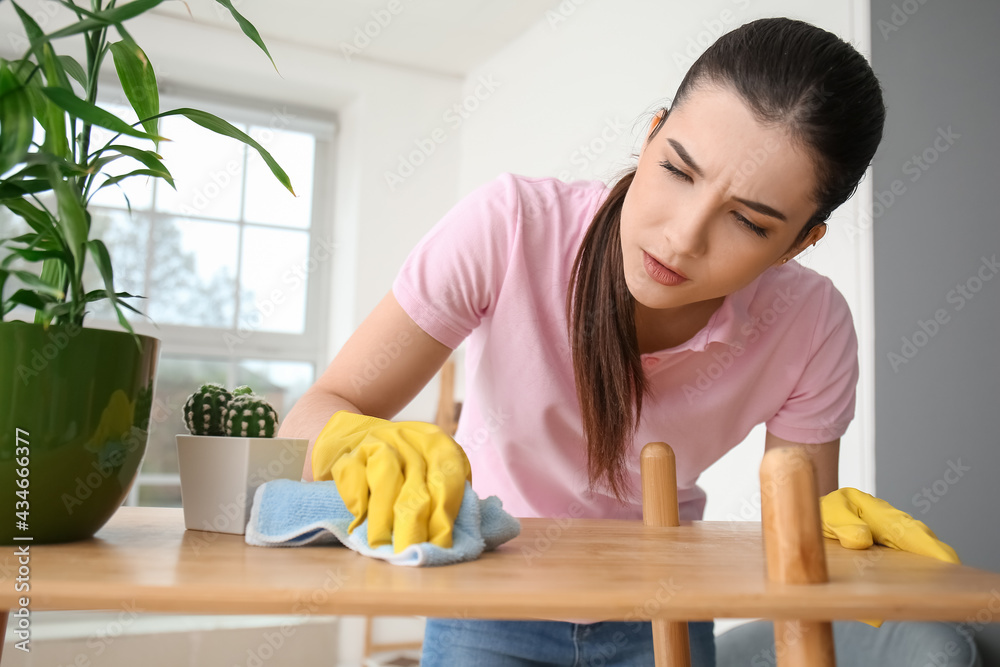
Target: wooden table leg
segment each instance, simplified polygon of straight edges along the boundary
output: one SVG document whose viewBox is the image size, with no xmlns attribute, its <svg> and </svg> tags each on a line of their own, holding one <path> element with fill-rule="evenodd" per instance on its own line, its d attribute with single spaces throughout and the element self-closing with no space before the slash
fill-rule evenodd
<svg viewBox="0 0 1000 667">
<path fill-rule="evenodd" d="M 784 447 L 766 451 L 760 470 L 762 505 L 762 523 L 769 581 L 782 584 L 815 584 L 828 582 L 828 578 L 814 466 L 808 454 L 801 447 Z M 801 621 L 779 621 L 774 622 L 776 658 L 777 667 L 797 667 L 803 665 L 814 667 L 835 667 L 836 663 L 831 622 Z"/>
<path fill-rule="evenodd" d="M 641 453 L 641 465 L 643 521 L 646 526 L 679 526 L 679 513 L 677 493 L 675 455 L 667 443 L 655 442 L 646 444 Z M 652 620 L 655 667 L 690 667 L 690 648 L 687 622 Z"/>
</svg>

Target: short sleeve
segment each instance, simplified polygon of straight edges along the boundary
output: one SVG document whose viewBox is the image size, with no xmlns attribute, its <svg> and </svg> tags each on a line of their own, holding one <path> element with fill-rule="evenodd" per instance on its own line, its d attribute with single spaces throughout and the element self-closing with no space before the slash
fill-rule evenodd
<svg viewBox="0 0 1000 667">
<path fill-rule="evenodd" d="M 843 436 L 854 416 L 856 400 L 856 387 L 859 376 L 858 343 L 852 316 L 846 300 L 832 282 L 827 279 L 805 367 L 792 393 L 774 416 L 766 422 L 767 430 L 777 436 L 788 441 L 811 444 L 833 441 Z"/>
<path fill-rule="evenodd" d="M 453 349 L 459 345 L 494 308 L 504 280 L 518 223 L 518 197 L 513 177 L 507 173 L 473 191 L 457 203 L 411 251 L 394 280 L 393 293 L 400 305 L 419 327 L 441 343 Z"/>
</svg>

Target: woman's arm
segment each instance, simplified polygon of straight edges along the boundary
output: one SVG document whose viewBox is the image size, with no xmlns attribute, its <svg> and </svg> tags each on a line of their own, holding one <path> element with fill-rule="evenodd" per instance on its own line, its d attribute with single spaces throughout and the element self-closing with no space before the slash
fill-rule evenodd
<svg viewBox="0 0 1000 667">
<path fill-rule="evenodd" d="M 773 448 L 793 446 L 804 448 L 812 459 L 816 472 L 818 497 L 821 497 L 839 488 L 839 475 L 838 471 L 839 459 L 840 439 L 820 444 L 805 444 L 785 440 L 774 435 L 768 431 L 765 440 L 765 452 Z"/>
<path fill-rule="evenodd" d="M 310 439 L 303 471 L 303 480 L 312 481 L 311 455 L 315 439 L 333 414 L 341 409 L 389 420 L 409 403 L 433 377 L 453 351 L 425 333 L 402 308 L 391 292 L 386 295 L 345 344 L 318 380 L 305 392 L 280 425 L 278 436 Z"/>
</svg>

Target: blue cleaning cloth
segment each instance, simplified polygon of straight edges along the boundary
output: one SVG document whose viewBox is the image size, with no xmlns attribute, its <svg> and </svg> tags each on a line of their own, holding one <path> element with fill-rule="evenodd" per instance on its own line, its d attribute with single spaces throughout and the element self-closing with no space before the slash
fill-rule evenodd
<svg viewBox="0 0 1000 667">
<path fill-rule="evenodd" d="M 467 481 L 461 506 L 453 528 L 453 547 L 445 549 L 429 542 L 412 545 L 395 555 L 390 544 L 373 549 L 368 545 L 367 518 L 349 535 L 348 528 L 354 517 L 346 507 L 333 481 L 318 481 L 308 482 L 279 479 L 261 484 L 256 490 L 245 535 L 245 543 L 257 546 L 284 547 L 340 543 L 366 556 L 381 559 L 393 564 L 416 567 L 443 565 L 472 560 L 519 535 L 521 523 L 503 509 L 500 499 L 495 495 L 481 501 Z"/>
</svg>

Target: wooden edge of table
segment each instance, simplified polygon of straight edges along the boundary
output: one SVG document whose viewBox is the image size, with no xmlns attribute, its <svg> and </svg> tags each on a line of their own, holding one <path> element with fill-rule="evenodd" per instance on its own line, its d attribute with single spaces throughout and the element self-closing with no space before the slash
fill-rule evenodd
<svg viewBox="0 0 1000 667">
<path fill-rule="evenodd" d="M 850 552 L 831 539 L 825 545 L 830 571 L 829 583 L 809 585 L 786 585 L 767 582 L 759 522 L 683 522 L 679 527 L 647 527 L 636 521 L 565 519 L 522 519 L 522 535 L 474 561 L 432 568 L 401 567 L 363 556 L 339 545 L 277 548 L 246 546 L 243 536 L 184 530 L 181 509 L 123 507 L 93 539 L 69 544 L 31 546 L 28 594 L 13 591 L 18 569 L 13 546 L 0 548 L 0 608 L 17 609 L 20 596 L 28 596 L 30 610 L 111 610 L 129 608 L 141 612 L 225 614 L 370 615 L 408 615 L 465 618 L 576 620 L 705 620 L 713 618 L 938 620 L 984 624 L 1000 621 L 1000 574 L 946 563 L 883 547 Z"/>
</svg>

